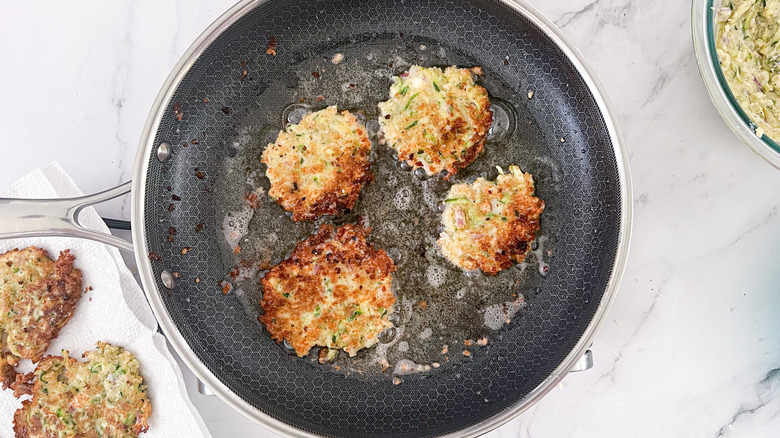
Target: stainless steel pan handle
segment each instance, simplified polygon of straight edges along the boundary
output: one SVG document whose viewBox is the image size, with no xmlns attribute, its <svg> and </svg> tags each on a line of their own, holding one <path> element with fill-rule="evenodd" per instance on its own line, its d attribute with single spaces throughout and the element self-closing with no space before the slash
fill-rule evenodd
<svg viewBox="0 0 780 438">
<path fill-rule="evenodd" d="M 122 250 L 133 252 L 134 248 L 131 242 L 112 235 L 85 228 L 79 221 L 79 216 L 84 208 L 112 199 L 130 192 L 131 188 L 131 180 L 111 189 L 90 195 L 71 198 L 43 199 L 28 199 L 0 198 L 0 239 L 47 236 L 83 238 L 96 241 L 117 247 Z"/>
</svg>

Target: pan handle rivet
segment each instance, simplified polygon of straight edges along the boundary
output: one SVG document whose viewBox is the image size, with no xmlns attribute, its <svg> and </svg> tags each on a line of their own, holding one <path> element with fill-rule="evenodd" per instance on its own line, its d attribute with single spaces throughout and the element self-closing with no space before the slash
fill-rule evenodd
<svg viewBox="0 0 780 438">
<path fill-rule="evenodd" d="M 157 151 L 157 157 L 160 162 L 166 162 L 170 157 L 172 153 L 172 149 L 171 145 L 167 142 L 163 142 L 158 146 Z"/>
<path fill-rule="evenodd" d="M 160 275 L 161 275 L 161 279 L 164 286 L 169 289 L 173 289 L 175 286 L 175 280 L 173 275 L 167 270 L 163 270 Z"/>
</svg>

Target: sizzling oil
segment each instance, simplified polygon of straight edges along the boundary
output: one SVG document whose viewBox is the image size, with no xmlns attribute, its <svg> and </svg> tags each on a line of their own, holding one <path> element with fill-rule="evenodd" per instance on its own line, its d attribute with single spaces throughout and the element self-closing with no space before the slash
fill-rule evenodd
<svg viewBox="0 0 780 438">
<path fill-rule="evenodd" d="M 554 239 L 547 231 L 555 220 L 554 211 L 542 214 L 542 229 L 524 264 L 516 264 L 494 276 L 460 270 L 441 256 L 436 245 L 444 199 L 452 183 L 473 182 L 479 175 L 494 180 L 497 166 L 517 165 L 534 174 L 538 193 L 551 192 L 558 177 L 555 166 L 537 158 L 525 145 L 529 140 L 524 135 L 535 123 L 521 102 L 525 95 L 520 96 L 483 66 L 487 74 L 479 80 L 491 94 L 495 121 L 483 154 L 448 182 L 438 176 L 428 177 L 398 161 L 393 150 L 384 144 L 376 122 L 377 103 L 386 99 L 392 76 L 401 73 L 414 64 L 474 66 L 469 59 L 432 41 L 407 45 L 373 44 L 370 49 L 349 44 L 293 66 L 289 80 L 269 83 L 245 118 L 232 145 L 236 153 L 225 159 L 216 195 L 222 201 L 217 226 L 226 234 L 221 246 L 226 265 L 237 267 L 227 276 L 249 319 L 257 320 L 261 295 L 260 279 L 268 267 L 278 263 L 290 254 L 295 244 L 316 231 L 323 222 L 338 225 L 355 221 L 359 215 L 373 230 L 368 241 L 387 251 L 397 266 L 392 285 L 398 301 L 392 319 L 395 327 L 383 333 L 377 346 L 360 351 L 354 359 L 342 353 L 329 365 L 335 371 L 370 377 L 379 374 L 398 376 L 442 371 L 474 357 L 502 333 L 502 327 L 522 315 L 527 302 L 531 302 L 553 253 Z M 334 104 L 358 114 L 365 122 L 372 141 L 372 170 L 376 181 L 364 187 L 354 211 L 344 215 L 326 217 L 317 221 L 295 222 L 266 194 L 269 187 L 260 155 L 267 144 L 273 142 L 286 123 L 295 123 L 307 112 Z M 254 191 L 259 197 L 259 208 L 250 208 L 244 196 Z M 317 367 L 316 350 L 307 357 Z"/>
</svg>

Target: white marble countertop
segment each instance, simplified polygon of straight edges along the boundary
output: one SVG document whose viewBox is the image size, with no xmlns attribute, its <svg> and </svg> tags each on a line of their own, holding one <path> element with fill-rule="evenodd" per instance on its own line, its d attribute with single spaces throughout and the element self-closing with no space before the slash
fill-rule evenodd
<svg viewBox="0 0 780 438">
<path fill-rule="evenodd" d="M 761 436 L 778 436 L 780 424 L 780 173 L 752 154 L 726 127 L 710 102 L 697 70 L 690 35 L 690 4 L 686 2 L 639 2 L 628 0 L 529 1 L 552 19 L 581 51 L 602 82 L 618 114 L 630 156 L 635 200 L 634 232 L 626 275 L 607 321 L 594 341 L 595 368 L 571 375 L 538 404 L 488 437 L 613 436 Z M 57 159 L 85 193 L 106 189 L 130 178 L 137 143 L 151 104 L 173 65 L 201 31 L 232 5 L 232 0 L 75 2 L 7 2 L 0 6 L 0 130 L 4 159 L 0 161 L 0 186 L 4 187 L 36 167 Z M 274 436 L 235 412 L 217 398 L 198 395 L 193 374 L 183 370 L 193 400 L 215 437 Z M 127 199 L 97 207 L 107 217 L 129 218 Z"/>
</svg>

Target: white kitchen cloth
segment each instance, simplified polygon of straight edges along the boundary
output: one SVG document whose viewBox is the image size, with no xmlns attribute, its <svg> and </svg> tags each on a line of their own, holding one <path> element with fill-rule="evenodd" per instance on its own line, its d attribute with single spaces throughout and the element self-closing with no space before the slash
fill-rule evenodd
<svg viewBox="0 0 780 438">
<path fill-rule="evenodd" d="M 94 350 L 96 341 L 102 341 L 123 347 L 134 354 L 141 364 L 140 371 L 144 378 L 153 407 L 148 430 L 141 438 L 170 437 L 210 437 L 209 433 L 201 417 L 189 400 L 179 367 L 166 345 L 166 340 L 157 330 L 157 323 L 142 290 L 124 263 L 118 250 L 97 242 L 72 238 L 42 237 L 6 240 L 0 240 L 0 253 L 16 248 L 36 246 L 48 251 L 51 258 L 56 259 L 62 250 L 69 249 L 76 258 L 74 264 L 83 274 L 83 288 L 92 288 L 83 295 L 75 310 L 73 317 L 47 349 L 47 354 L 59 355 L 62 349 L 68 349 L 72 358 L 80 358 L 83 351 Z M 51 198 L 79 196 L 83 194 L 58 163 L 54 162 L 43 168 L 36 169 L 0 193 L 0 197 L 23 198 Z M 10 390 L 0 391 L 0 437 L 14 436 L 12 423 L 14 413 L 21 405 Z M 83 210 L 79 220 L 86 227 L 108 233 L 108 228 L 92 207 Z M 33 368 L 26 359 L 22 364 L 26 373 Z"/>
</svg>

